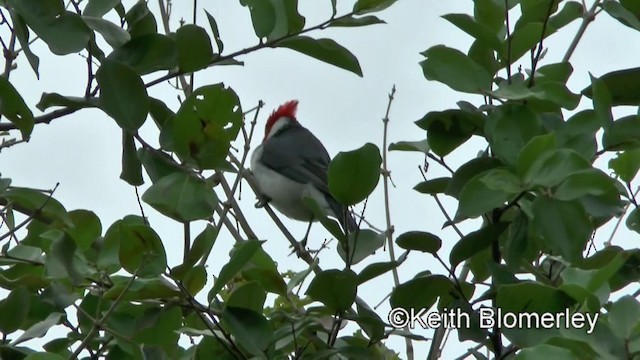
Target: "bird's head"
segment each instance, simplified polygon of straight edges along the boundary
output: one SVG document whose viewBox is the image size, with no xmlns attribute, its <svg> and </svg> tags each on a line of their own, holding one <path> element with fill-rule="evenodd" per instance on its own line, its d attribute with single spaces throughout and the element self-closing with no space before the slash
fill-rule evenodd
<svg viewBox="0 0 640 360">
<path fill-rule="evenodd" d="M 297 123 L 296 114 L 298 102 L 297 100 L 292 100 L 283 104 L 273 111 L 267 120 L 265 127 L 265 134 L 263 142 L 284 127 Z"/>
</svg>

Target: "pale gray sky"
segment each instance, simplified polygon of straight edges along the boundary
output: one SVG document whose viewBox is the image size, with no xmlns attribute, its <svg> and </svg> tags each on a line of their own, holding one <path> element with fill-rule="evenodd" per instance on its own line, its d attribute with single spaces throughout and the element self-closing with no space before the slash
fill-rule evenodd
<svg viewBox="0 0 640 360">
<path fill-rule="evenodd" d="M 412 123 L 429 111 L 454 108 L 457 101 L 464 99 L 478 105 L 482 103 L 481 97 L 458 94 L 441 84 L 425 80 L 418 62 L 424 58 L 418 53 L 440 43 L 467 52 L 472 39 L 439 16 L 448 13 L 472 13 L 472 0 L 402 0 L 378 15 L 388 24 L 357 28 L 333 28 L 308 34 L 316 38 L 329 37 L 351 50 L 358 58 L 364 73 L 363 78 L 287 49 L 266 49 L 240 57 L 245 67 L 216 67 L 196 73 L 196 87 L 222 81 L 238 93 L 244 109 L 252 108 L 260 99 L 267 103 L 260 116 L 254 147 L 260 141 L 266 117 L 274 107 L 290 99 L 299 99 L 299 121 L 323 141 L 330 154 L 354 149 L 367 142 L 382 145 L 382 122 L 390 89 L 395 83 L 397 91 L 390 115 L 389 140 L 422 140 L 426 134 Z M 113 120 L 100 111 L 88 109 L 36 128 L 29 143 L 12 147 L 0 153 L 0 170 L 3 176 L 13 178 L 13 185 L 48 189 L 61 182 L 55 196 L 68 209 L 90 209 L 100 217 L 104 230 L 116 220 L 139 211 L 133 188 L 120 179 L 121 132 Z M 589 71 L 597 77 L 609 71 L 637 66 L 640 58 L 640 34 L 623 26 L 603 13 L 590 27 L 572 58 L 574 72 L 569 82 L 570 89 L 576 93 L 589 84 Z M 391 191 L 391 213 L 396 235 L 411 230 L 431 231 L 443 239 L 442 257 L 446 258 L 457 237 L 451 229 L 440 230 L 444 218 L 431 198 L 414 192 L 411 188 L 422 179 L 416 168 L 424 159 L 419 154 L 391 152 L 388 163 L 396 186 Z M 43 92 L 58 92 L 64 95 L 81 96 L 86 83 L 85 59 L 77 55 L 53 56 L 42 42 L 36 42 L 31 49 L 41 57 L 39 82 L 22 56 L 10 78 L 36 115 L 40 112 L 34 107 Z M 227 53 L 256 44 L 248 10 L 235 1 L 198 1 L 216 18 Z M 279 265 L 280 271 L 305 269 L 307 264 L 294 257 L 288 257 L 288 244 L 263 210 L 254 210 L 255 197 L 245 185 L 241 204 L 255 232 L 268 242 L 263 246 Z M 171 266 L 180 263 L 182 248 L 182 226 L 144 206 L 152 225 L 163 239 Z M 549 49 L 543 64 L 560 61 L 580 23 L 576 21 L 544 42 Z M 402 282 L 423 270 L 447 274 L 430 255 L 412 253 L 399 270 Z M 391 289 L 392 277 L 388 274 L 360 286 L 358 294 L 373 307 L 387 295 L 379 289 Z M 309 26 L 320 23 L 330 15 L 330 1 L 300 0 L 300 10 Z M 218 239 L 208 263 L 209 276 L 217 274 L 226 260 L 234 239 L 223 233 Z M 366 218 L 379 228 L 385 228 L 381 183 L 368 202 Z M 447 158 L 454 169 L 485 147 L 480 141 L 472 141 Z M 175 111 L 178 107 L 177 92 L 166 83 L 150 89 L 150 95 L 164 99 Z M 191 19 L 191 1 L 175 0 L 171 27 L 176 30 L 180 18 Z M 342 268 L 343 264 L 332 243 L 331 250 L 322 252 L 320 265 L 324 268 Z M 474 344 L 458 344 L 453 333 L 442 357 L 450 358 Z M 329 234 L 319 225 L 315 225 L 309 243 L 317 248 Z M 140 131 L 147 141 L 157 145 L 157 131 L 151 120 Z M 388 253 L 381 251 L 355 267 L 356 272 L 372 262 L 388 261 Z M 295 236 L 302 237 L 307 225 L 282 218 Z M 633 234 L 623 229 L 614 243 L 630 248 Z M 404 340 L 395 337 L 386 344 L 404 354 Z M 436 164 L 432 164 L 427 175 L 433 178 L 446 175 Z M 350 10 L 354 1 L 339 1 L 339 15 Z M 460 228 L 468 232 L 477 228 L 478 221 L 466 221 Z M 416 343 L 416 355 L 425 354 L 429 343 Z M 199 24 L 208 29 L 204 12 L 198 11 Z M 456 204 L 448 198 L 446 204 L 451 215 L 455 213 Z M 389 307 L 387 302 L 378 309 L 384 319 Z M 192 233 L 197 235 L 204 222 L 192 225 Z M 526 68 L 531 67 L 526 57 L 517 63 Z M 606 238 L 611 230 L 600 230 L 599 237 Z M 150 7 L 157 14 L 157 1 L 150 1 Z M 590 100 L 582 99 L 581 107 L 590 106 Z M 419 334 L 430 337 L 430 332 L 419 330 Z M 134 2 L 123 0 L 126 9 Z M 159 75 L 149 75 L 144 80 L 154 79 Z"/>
</svg>

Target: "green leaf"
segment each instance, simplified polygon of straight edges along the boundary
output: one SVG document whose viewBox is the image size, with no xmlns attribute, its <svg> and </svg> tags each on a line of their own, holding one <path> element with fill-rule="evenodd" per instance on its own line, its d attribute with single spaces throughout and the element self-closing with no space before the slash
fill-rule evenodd
<svg viewBox="0 0 640 360">
<path fill-rule="evenodd" d="M 155 18 L 149 9 L 146 1 L 139 1 L 128 10 L 124 17 L 128 25 L 128 31 L 131 35 L 132 39 L 144 35 L 157 33 L 157 24 Z"/>
<path fill-rule="evenodd" d="M 385 9 L 390 6 L 394 4 L 396 0 L 358 0 L 354 5 L 353 12 L 359 15 L 372 12 L 377 12 Z"/>
<path fill-rule="evenodd" d="M 354 73 L 359 76 L 362 76 L 362 70 L 356 57 L 348 50 L 331 39 L 315 39 L 305 36 L 293 36 L 277 42 L 275 46 L 288 48 L 299 52 L 324 62 L 338 67 Z"/>
<path fill-rule="evenodd" d="M 120 178 L 133 186 L 141 186 L 144 182 L 142 175 L 142 166 L 138 157 L 134 137 L 123 130 L 122 133 L 122 171 L 120 175 Z"/>
<path fill-rule="evenodd" d="M 564 82 L 554 81 L 543 81 L 535 83 L 534 87 L 529 87 L 527 83 L 523 82 L 512 82 L 511 84 L 505 81 L 500 84 L 499 88 L 491 93 L 495 97 L 508 100 L 538 100 L 556 105 L 569 110 L 575 109 L 580 101 L 580 96 L 569 91 Z"/>
<path fill-rule="evenodd" d="M 337 251 L 344 262 L 349 264 L 354 265 L 365 259 L 383 246 L 385 239 L 385 235 L 381 234 L 369 229 L 363 229 L 356 232 L 350 232 L 348 235 L 348 254 L 346 251 L 345 246 L 338 246 Z"/>
<path fill-rule="evenodd" d="M 468 181 L 462 189 L 459 198 L 459 204 L 457 212 L 455 216 L 456 220 L 467 218 L 472 218 L 480 216 L 496 208 L 503 206 L 507 201 L 513 197 L 513 194 L 499 189 L 490 189 L 483 180 L 484 175 L 489 172 L 476 175 Z"/>
<path fill-rule="evenodd" d="M 262 243 L 261 241 L 253 240 L 248 241 L 236 244 L 230 259 L 222 268 L 208 295 L 208 300 L 211 302 L 223 287 L 244 268 L 247 263 L 259 249 Z"/>
<path fill-rule="evenodd" d="M 267 295 L 264 288 L 256 281 L 248 281 L 236 287 L 234 287 L 229 297 L 224 304 L 228 307 L 242 308 L 258 312 L 262 312 Z"/>
<path fill-rule="evenodd" d="M 352 270 L 348 269 L 343 270 L 329 269 L 317 274 L 310 284 L 306 292 L 308 296 L 315 300 L 323 303 L 332 312 L 338 312 L 345 311 L 351 307 L 356 297 L 358 281 L 357 276 Z"/>
<path fill-rule="evenodd" d="M 12 8 L 21 16 L 29 27 L 48 45 L 51 52 L 57 55 L 65 55 L 79 52 L 86 47 L 92 35 L 91 31 L 82 19 L 80 15 L 69 11 L 65 11 L 61 1 L 55 0 L 8 0 L 7 3 Z"/>
<path fill-rule="evenodd" d="M 96 73 L 96 79 L 100 87 L 100 93 L 99 100 L 101 108 L 111 117 L 116 121 L 121 128 L 131 133 L 135 133 L 139 127 L 143 124 L 147 117 L 149 106 L 149 101 L 146 89 L 141 79 L 131 68 L 111 60 L 105 59 Z"/>
<path fill-rule="evenodd" d="M 347 152 L 339 152 L 331 162 L 328 169 L 328 186 L 331 193 L 338 201 L 344 205 L 353 205 L 367 198 L 373 191 L 377 185 L 380 177 L 380 166 L 382 161 L 378 147 L 370 142 L 358 149 Z"/>
<path fill-rule="evenodd" d="M 34 126 L 34 119 L 33 114 L 26 104 L 21 96 L 15 88 L 6 77 L 2 76 L 0 78 L 0 113 L 4 116 L 20 130 L 23 140 L 27 141 L 29 138 Z"/>
<path fill-rule="evenodd" d="M 429 145 L 427 139 L 419 141 L 400 141 L 395 143 L 391 143 L 388 148 L 389 151 L 401 151 L 420 152 L 426 154 L 430 151 Z"/>
<path fill-rule="evenodd" d="M 89 0 L 85 7 L 83 11 L 83 16 L 99 17 L 103 16 L 119 4 L 121 3 L 121 0 Z"/>
<path fill-rule="evenodd" d="M 4 314 L 0 318 L 0 331 L 4 334 L 10 334 L 21 328 L 21 326 L 26 320 L 30 307 L 30 301 L 31 299 L 29 291 L 26 287 L 20 286 L 14 289 L 2 300 L 0 300 L 0 313 Z"/>
<path fill-rule="evenodd" d="M 167 154 L 163 152 L 144 148 L 138 149 L 138 156 L 152 182 L 155 183 L 164 177 L 174 173 L 183 171 L 183 168 L 172 158 Z"/>
<path fill-rule="evenodd" d="M 86 99 L 85 97 L 69 97 L 61 95 L 57 93 L 46 93 L 46 92 L 42 94 L 40 101 L 35 105 L 39 110 L 44 111 L 51 107 L 58 106 L 62 106 L 67 107 L 71 109 L 80 109 L 85 108 L 98 107 L 99 105 L 98 101 L 94 98 L 90 99 Z"/>
<path fill-rule="evenodd" d="M 446 194 L 458 199 L 462 190 L 467 183 L 475 176 L 486 171 L 503 165 L 500 161 L 492 157 L 480 157 L 472 159 L 458 168 L 453 175 L 445 193 Z"/>
<path fill-rule="evenodd" d="M 358 284 L 361 284 L 367 281 L 377 277 L 399 266 L 399 262 L 383 262 L 379 263 L 375 263 L 367 265 L 358 275 Z"/>
<path fill-rule="evenodd" d="M 523 178 L 524 183 L 531 186 L 538 186 L 551 187 L 557 185 L 570 175 L 579 171 L 592 168 L 589 162 L 573 150 L 563 149 L 558 149 L 544 154 L 533 162 L 529 168 L 525 172 Z"/>
<path fill-rule="evenodd" d="M 457 242 L 452 249 L 450 255 L 450 264 L 454 267 L 476 254 L 485 249 L 498 240 L 503 231 L 508 227 L 509 223 L 498 222 L 500 223 L 493 223 L 483 227 L 479 230 L 469 233 Z"/>
<path fill-rule="evenodd" d="M 32 353 L 25 357 L 24 360 L 63 360 L 66 359 L 62 356 L 58 354 L 54 353 L 48 353 L 41 352 L 39 353 Z"/>
<path fill-rule="evenodd" d="M 413 250 L 435 254 L 442 247 L 442 240 L 437 236 L 429 232 L 415 231 L 409 231 L 398 236 L 396 240 L 397 245 L 404 249 Z"/>
<path fill-rule="evenodd" d="M 207 67 L 213 58 L 213 51 L 210 38 L 204 29 L 196 25 L 188 24 L 179 28 L 176 33 L 176 44 L 178 55 L 178 64 L 180 69 L 184 72 L 193 72 Z"/>
<path fill-rule="evenodd" d="M 557 13 L 549 18 L 549 23 L 553 28 L 558 30 L 572 22 L 577 19 L 582 18 L 584 9 L 582 4 L 576 1 L 565 1 L 563 7 L 560 12 Z"/>
<path fill-rule="evenodd" d="M 198 88 L 184 101 L 175 117 L 169 118 L 162 128 L 160 138 L 161 147 L 166 150 L 175 151 L 181 158 L 196 163 L 201 169 L 211 169 L 219 167 L 224 164 L 232 141 L 238 136 L 242 122 L 242 110 L 238 96 L 231 88 L 227 88 L 222 84 L 215 84 Z"/>
<path fill-rule="evenodd" d="M 637 319 L 640 318 L 640 303 L 633 297 L 629 295 L 626 295 L 614 302 L 608 310 L 608 319 L 614 333 L 621 339 L 630 339 L 635 336 L 637 336 Z"/>
<path fill-rule="evenodd" d="M 273 30 L 268 34 L 267 41 L 272 42 L 281 39 L 290 35 L 299 33 L 304 29 L 305 19 L 298 11 L 298 0 L 267 0 L 271 2 L 274 8 L 276 21 Z"/>
<path fill-rule="evenodd" d="M 634 231 L 638 233 L 640 233 L 640 211 L 638 208 L 634 208 L 629 214 L 626 221 L 626 224 L 629 229 Z"/>
<path fill-rule="evenodd" d="M 45 319 L 34 324 L 24 331 L 20 336 L 9 343 L 9 344 L 14 346 L 21 343 L 31 339 L 43 337 L 48 331 L 52 327 L 59 324 L 66 314 L 56 312 L 48 315 Z"/>
<path fill-rule="evenodd" d="M 185 260 L 185 264 L 189 264 L 193 265 L 205 255 L 209 254 L 217 238 L 217 233 L 215 228 L 209 224 L 207 224 L 204 230 L 195 238 L 191 247 L 188 252 Z"/>
<path fill-rule="evenodd" d="M 554 255 L 559 255 L 570 262 L 574 262 L 582 258 L 582 253 L 591 236 L 593 228 L 589 219 L 586 214 L 582 205 L 574 201 L 569 202 L 552 199 L 542 196 L 538 196 L 533 202 L 532 206 L 533 218 L 533 225 L 543 240 L 545 245 L 551 250 Z"/>
<path fill-rule="evenodd" d="M 45 194 L 40 191 L 34 189 L 17 187 L 12 187 L 0 195 L 0 198 L 5 198 L 11 202 L 13 208 L 22 212 L 34 213 L 39 211 L 39 215 L 45 218 L 50 222 L 58 220 L 70 226 L 74 226 L 66 210 L 61 203 L 54 199 L 49 194 Z"/>
<path fill-rule="evenodd" d="M 419 309 L 424 308 L 429 309 L 436 301 L 439 297 L 444 296 L 450 292 L 454 285 L 446 276 L 440 275 L 426 275 L 417 277 L 399 285 L 393 289 L 390 299 L 391 308 L 401 307 L 407 310 L 412 309 Z"/>
<path fill-rule="evenodd" d="M 171 38 L 160 34 L 154 33 L 136 37 L 120 47 L 116 48 L 107 58 L 114 61 L 122 63 L 129 66 L 139 75 L 143 75 L 160 70 L 170 70 L 174 68 L 178 65 L 178 52 L 175 41 Z"/>
<path fill-rule="evenodd" d="M 422 54 L 427 58 L 420 63 L 426 80 L 433 80 L 441 82 L 448 86 L 454 90 L 462 92 L 483 94 L 491 90 L 491 77 L 484 68 L 458 50 L 441 45 L 437 45 L 427 50 Z"/>
<path fill-rule="evenodd" d="M 608 105 L 608 107 L 620 105 L 640 105 L 640 68 L 634 68 L 626 69 L 610 72 L 602 76 L 598 79 L 592 78 L 592 86 L 581 91 L 584 95 L 594 100 L 594 104 L 601 103 L 604 107 Z"/>
<path fill-rule="evenodd" d="M 620 150 L 635 149 L 640 147 L 640 115 L 630 115 L 617 120 L 610 124 L 610 126 L 605 128 L 605 131 L 602 137 L 602 145 L 604 149 L 609 151 L 616 150 Z"/>
<path fill-rule="evenodd" d="M 29 30 L 28 29 L 23 18 L 14 11 L 9 11 L 16 36 L 25 55 L 31 67 L 35 73 L 37 78 L 39 79 L 39 57 L 32 52 L 30 48 Z"/>
<path fill-rule="evenodd" d="M 224 45 L 220 36 L 216 20 L 215 19 L 209 12 L 205 10 L 210 27 L 214 36 L 214 39 L 216 43 L 217 47 L 218 54 L 222 53 L 224 48 Z"/>
<path fill-rule="evenodd" d="M 609 15 L 616 19 L 621 23 L 635 30 L 640 31 L 640 21 L 637 16 L 627 9 L 617 1 L 609 0 L 604 0 L 600 5 Z"/>
<path fill-rule="evenodd" d="M 512 194 L 517 194 L 523 191 L 523 187 L 518 176 L 506 168 L 495 168 L 486 172 L 481 176 L 480 181 L 490 189 L 502 191 Z"/>
<path fill-rule="evenodd" d="M 191 175 L 181 172 L 178 172 L 165 176 L 155 183 L 143 194 L 142 199 L 152 207 L 166 216 L 170 217 L 179 222 L 187 222 L 200 219 L 210 219 L 218 202 L 216 194 L 207 183 Z"/>
<path fill-rule="evenodd" d="M 90 248 L 93 243 L 100 237 L 102 230 L 102 226 L 100 220 L 95 213 L 87 210 L 75 210 L 68 213 L 74 225 L 73 227 L 67 229 L 68 234 L 69 234 L 79 248 L 84 251 Z"/>
<path fill-rule="evenodd" d="M 331 27 L 356 27 L 372 25 L 377 24 L 386 24 L 386 22 L 373 15 L 358 17 L 349 16 L 351 17 L 343 17 L 337 18 L 331 21 L 328 26 Z"/>
<path fill-rule="evenodd" d="M 519 27 L 517 26 L 511 35 L 511 42 L 503 41 L 503 47 L 500 53 L 502 59 L 505 61 L 509 58 L 512 63 L 516 61 L 535 47 L 540 41 L 543 28 L 545 29 L 544 38 L 556 31 L 553 27 L 548 24 L 546 26 L 541 22 L 531 22 Z M 508 55 L 509 49 L 511 54 Z"/>
<path fill-rule="evenodd" d="M 232 336 L 251 354 L 255 356 L 264 355 L 267 348 L 271 342 L 274 335 L 270 325 L 266 318 L 260 313 L 248 309 L 228 306 L 223 310 L 221 318 L 224 325 L 225 324 Z"/>
<path fill-rule="evenodd" d="M 447 14 L 442 16 L 445 19 L 460 29 L 468 34 L 481 43 L 489 47 L 490 49 L 498 51 L 501 47 L 501 43 L 496 34 L 490 27 L 475 20 L 474 18 L 466 14 Z"/>
<path fill-rule="evenodd" d="M 84 16 L 82 18 L 87 25 L 93 30 L 101 34 L 106 42 L 114 49 L 128 42 L 131 38 L 130 34 L 122 28 L 111 22 L 98 17 Z"/>
<path fill-rule="evenodd" d="M 174 284 L 162 277 L 150 278 L 135 278 L 131 286 L 127 288 L 130 278 L 121 276 L 115 277 L 111 277 L 114 284 L 111 288 L 104 293 L 104 300 L 114 300 L 120 297 L 122 293 L 126 290 L 125 294 L 121 296 L 124 301 L 132 301 L 155 300 L 162 298 L 177 298 L 184 295 L 181 291 L 176 288 Z M 170 334 L 164 334 L 165 337 Z"/>
<path fill-rule="evenodd" d="M 493 112 L 486 123 L 485 130 L 493 151 L 502 161 L 510 165 L 515 165 L 519 154 L 527 143 L 535 136 L 542 132 L 541 121 L 537 114 L 528 108 L 521 105 L 512 104 L 501 106 L 498 110 Z"/>
<path fill-rule="evenodd" d="M 193 296 L 197 294 L 203 289 L 206 284 L 207 280 L 207 274 L 206 269 L 204 265 L 198 265 L 187 270 L 182 279 L 183 284 L 188 292 Z"/>
<path fill-rule="evenodd" d="M 557 141 L 556 134 L 552 132 L 552 133 L 536 136 L 529 141 L 519 153 L 516 166 L 518 174 L 523 177 L 532 166 L 535 161 L 544 155 L 552 152 L 557 149 Z"/>
<path fill-rule="evenodd" d="M 259 0 L 240 0 L 240 4 L 249 8 L 255 33 L 259 38 L 263 38 L 269 35 L 274 29 L 276 22 L 276 12 L 271 1 Z"/>
<path fill-rule="evenodd" d="M 640 149 L 632 149 L 617 154 L 617 157 L 610 160 L 608 164 L 610 169 L 614 171 L 616 175 L 618 175 L 622 181 L 627 182 L 631 182 L 635 178 L 637 173 L 640 168 Z"/>
<path fill-rule="evenodd" d="M 121 224 L 120 233 L 122 237 L 120 243 L 119 258 L 123 268 L 132 274 L 137 273 L 140 278 L 152 278 L 164 273 L 167 266 L 167 260 L 165 250 L 162 241 L 155 231 L 149 226 L 145 224 Z"/>
<path fill-rule="evenodd" d="M 413 189 L 424 194 L 428 194 L 433 195 L 441 193 L 445 193 L 451 182 L 452 178 L 441 177 L 443 178 L 438 178 L 421 182 L 417 184 Z"/>
<path fill-rule="evenodd" d="M 601 170 L 593 168 L 576 172 L 568 176 L 560 185 L 557 189 L 553 197 L 559 200 L 567 201 L 577 199 L 588 194 L 593 195 L 599 195 L 611 192 L 616 193 L 617 191 L 614 180 Z"/>
<path fill-rule="evenodd" d="M 417 126 L 427 131 L 427 139 L 430 149 L 439 156 L 446 156 L 468 140 L 472 135 L 476 134 L 480 135 L 484 126 L 484 118 L 479 114 L 461 110 L 447 110 L 442 112 L 434 111 L 428 113 L 422 118 L 415 122 Z"/>
</svg>

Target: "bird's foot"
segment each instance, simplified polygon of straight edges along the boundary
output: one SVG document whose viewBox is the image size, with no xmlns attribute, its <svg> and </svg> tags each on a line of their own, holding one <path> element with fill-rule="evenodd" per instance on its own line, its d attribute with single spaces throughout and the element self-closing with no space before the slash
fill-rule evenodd
<svg viewBox="0 0 640 360">
<path fill-rule="evenodd" d="M 261 208 L 263 207 L 271 201 L 271 200 L 272 199 L 265 195 L 261 195 L 255 205 L 255 208 Z"/>
</svg>

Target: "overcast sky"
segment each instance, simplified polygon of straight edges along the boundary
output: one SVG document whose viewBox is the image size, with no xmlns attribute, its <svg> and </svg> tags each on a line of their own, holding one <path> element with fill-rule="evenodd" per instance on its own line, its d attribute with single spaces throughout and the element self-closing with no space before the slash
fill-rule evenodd
<svg viewBox="0 0 640 360">
<path fill-rule="evenodd" d="M 196 87 L 223 81 L 237 92 L 246 111 L 262 99 L 266 104 L 261 114 L 253 147 L 259 143 L 266 118 L 273 108 L 290 99 L 300 100 L 298 120 L 323 141 L 330 154 L 355 149 L 369 141 L 382 147 L 382 122 L 390 89 L 395 84 L 398 90 L 390 113 L 389 141 L 424 139 L 425 133 L 412 123 L 428 112 L 456 107 L 456 102 L 463 99 L 478 105 L 482 103 L 481 97 L 458 94 L 441 84 L 425 80 L 418 62 L 423 59 L 419 53 L 434 45 L 443 44 L 466 52 L 472 39 L 439 16 L 449 13 L 471 13 L 473 2 L 469 0 L 402 0 L 378 15 L 388 24 L 357 28 L 335 28 L 313 32 L 310 36 L 332 38 L 352 51 L 358 58 L 364 73 L 363 78 L 287 49 L 266 49 L 238 58 L 246 64 L 242 67 L 217 67 L 198 72 L 195 77 Z M 121 132 L 113 120 L 100 111 L 90 109 L 56 120 L 50 125 L 37 125 L 29 143 L 6 149 L 0 155 L 0 173 L 13 179 L 13 185 L 48 189 L 61 182 L 55 196 L 68 209 L 90 209 L 100 217 L 104 231 L 115 221 L 128 214 L 140 214 L 133 188 L 120 179 Z M 640 56 L 640 35 L 603 14 L 590 27 L 572 58 L 574 72 L 569 82 L 570 90 L 578 92 L 589 84 L 589 71 L 596 77 L 613 70 L 635 67 Z M 392 152 L 389 156 L 389 165 L 396 187 L 391 190 L 391 213 L 396 235 L 411 230 L 431 231 L 444 239 L 442 257 L 446 258 L 457 237 L 451 229 L 440 230 L 444 218 L 430 197 L 413 192 L 412 187 L 423 179 L 416 168 L 424 162 L 420 154 Z M 82 96 L 86 82 L 85 60 L 78 55 L 52 56 L 43 42 L 36 42 L 31 49 L 41 57 L 39 82 L 22 56 L 18 61 L 18 67 L 11 75 L 11 79 L 35 114 L 40 114 L 35 105 L 43 92 L 58 92 L 65 95 Z M 204 1 L 206 8 L 216 18 L 227 53 L 257 44 L 248 10 L 235 1 Z M 279 265 L 280 271 L 305 269 L 307 265 L 293 256 L 288 258 L 288 244 L 263 210 L 253 209 L 255 197 L 245 185 L 241 204 L 255 232 L 268 242 L 263 246 Z M 145 206 L 145 211 L 164 242 L 171 266 L 180 263 L 182 248 L 182 226 Z M 576 21 L 544 42 L 550 48 L 542 64 L 560 61 L 580 22 Z M 401 280 L 405 281 L 422 270 L 447 274 L 432 257 L 415 253 L 400 269 Z M 309 26 L 327 20 L 331 12 L 330 1 L 300 0 L 300 11 Z M 208 264 L 209 277 L 216 275 L 226 260 L 234 239 L 223 233 L 218 239 Z M 379 289 L 391 289 L 392 280 L 389 274 L 359 287 L 359 293 L 372 307 L 386 296 Z M 379 228 L 385 228 L 381 183 L 368 202 L 366 218 Z M 467 161 L 485 146 L 480 141 L 472 141 L 449 157 L 448 163 L 454 168 Z M 164 99 L 174 111 L 178 108 L 177 92 L 167 83 L 150 89 L 150 95 Z M 171 28 L 176 30 L 180 18 L 191 19 L 190 1 L 174 0 Z M 324 268 L 342 268 L 343 264 L 335 250 L 335 241 L 330 250 L 322 253 L 320 265 Z M 308 245 L 316 249 L 329 234 L 319 225 L 315 225 Z M 140 133 L 149 142 L 157 145 L 157 129 L 149 120 Z M 453 335 L 443 358 L 462 353 L 470 344 L 456 345 Z M 295 237 L 302 237 L 307 225 L 283 218 Z M 355 268 L 356 273 L 369 263 L 388 260 L 388 253 L 381 251 Z M 629 247 L 632 234 L 624 229 L 613 243 Z M 436 164 L 432 164 L 427 175 L 432 178 L 446 175 Z M 393 338 L 387 344 L 404 354 L 404 341 Z M 339 15 L 350 11 L 353 1 L 339 1 Z M 476 229 L 479 222 L 468 221 L 460 226 L 466 232 Z M 199 24 L 208 29 L 204 13 L 200 8 L 198 14 Z M 429 343 L 419 343 L 415 354 L 425 353 Z M 456 212 L 456 204 L 448 199 L 446 204 L 451 215 Z M 192 233 L 196 235 L 205 223 L 192 225 Z M 385 304 L 378 310 L 384 318 L 389 307 Z M 151 9 L 157 14 L 157 1 L 150 1 Z M 611 230 L 601 230 L 598 236 L 606 238 Z M 589 99 L 582 99 L 581 108 L 591 105 Z M 517 63 L 528 69 L 531 65 L 525 61 Z M 123 1 L 128 9 L 134 1 Z M 430 336 L 429 332 L 419 331 L 422 335 Z"/>
</svg>

